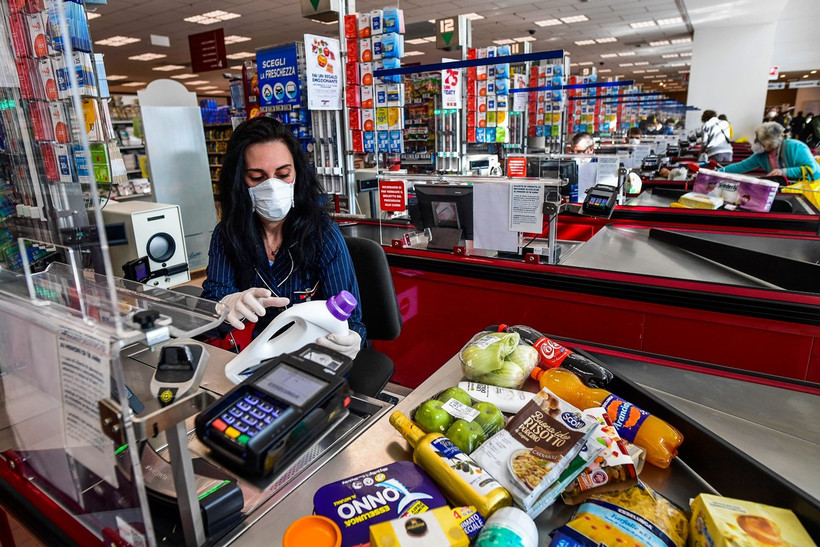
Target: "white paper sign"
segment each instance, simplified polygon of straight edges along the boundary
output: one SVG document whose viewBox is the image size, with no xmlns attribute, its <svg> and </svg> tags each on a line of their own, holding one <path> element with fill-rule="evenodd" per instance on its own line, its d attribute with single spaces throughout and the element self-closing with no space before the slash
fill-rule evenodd
<svg viewBox="0 0 820 547">
<path fill-rule="evenodd" d="M 518 232 L 509 230 L 509 208 L 505 206 L 510 201 L 510 183 L 482 183 L 473 185 L 474 205 L 474 248 L 502 251 L 517 252 L 519 240 Z"/>
<path fill-rule="evenodd" d="M 460 109 L 462 105 L 462 94 L 461 90 L 462 82 L 462 74 L 461 69 L 452 69 L 448 68 L 441 71 L 442 83 L 442 109 Z"/>
<path fill-rule="evenodd" d="M 578 162 L 578 202 L 580 203 L 584 201 L 587 191 L 596 184 L 597 177 L 598 163 L 581 158 Z"/>
<path fill-rule="evenodd" d="M 342 102 L 341 73 L 342 70 L 338 39 L 306 34 L 304 36 L 305 46 L 308 104 L 308 108 L 314 110 L 342 110 Z"/>
<path fill-rule="evenodd" d="M 598 156 L 598 165 L 596 179 L 596 184 L 604 184 L 614 186 L 618 186 L 618 174 L 620 159 L 618 156 Z"/>
<path fill-rule="evenodd" d="M 540 233 L 543 229 L 543 216 L 544 188 L 543 184 L 523 183 L 512 183 L 511 187 L 510 206 L 510 230 L 522 232 Z"/>
<path fill-rule="evenodd" d="M 513 93 L 513 101 L 512 110 L 518 112 L 523 112 L 527 109 L 528 96 L 527 98 L 528 93 Z M 525 74 L 516 73 L 514 76 L 514 89 L 523 89 L 527 87 L 528 82 Z"/>
</svg>

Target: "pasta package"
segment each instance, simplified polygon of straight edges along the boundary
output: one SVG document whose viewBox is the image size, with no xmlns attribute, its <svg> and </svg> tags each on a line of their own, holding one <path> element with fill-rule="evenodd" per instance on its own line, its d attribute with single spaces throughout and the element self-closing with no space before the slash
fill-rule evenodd
<svg viewBox="0 0 820 547">
<path fill-rule="evenodd" d="M 483 443 L 471 456 L 484 469 L 508 490 L 516 503 L 533 519 L 550 504 L 541 500 L 542 495 L 558 483 L 562 485 L 549 500 L 554 500 L 568 483 L 590 463 L 583 458 L 573 462 L 585 447 L 589 450 L 595 449 L 586 442 L 594 432 L 597 421 L 584 415 L 581 411 L 545 389 L 540 392 L 509 420 L 505 428 Z M 565 473 L 571 466 L 572 472 Z"/>
<path fill-rule="evenodd" d="M 670 502 L 641 483 L 626 490 L 597 494 L 591 497 L 579 507 L 572 519 L 567 524 L 553 531 L 550 546 L 576 545 L 582 547 L 597 547 L 601 545 L 660 545 L 682 547 L 686 545 L 688 530 L 688 522 L 686 514 Z"/>
</svg>

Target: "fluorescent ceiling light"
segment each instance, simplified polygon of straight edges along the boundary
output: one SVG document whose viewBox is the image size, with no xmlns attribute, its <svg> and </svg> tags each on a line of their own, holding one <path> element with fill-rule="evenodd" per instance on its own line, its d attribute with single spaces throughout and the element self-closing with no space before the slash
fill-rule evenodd
<svg viewBox="0 0 820 547">
<path fill-rule="evenodd" d="M 523 42 L 536 41 L 537 39 L 533 36 L 522 36 L 524 37 L 518 37 L 513 39 L 518 42 Z"/>
<path fill-rule="evenodd" d="M 144 61 L 149 61 L 167 57 L 167 54 L 147 53 L 137 55 L 128 57 L 129 60 Z"/>
<path fill-rule="evenodd" d="M 418 51 L 412 50 L 414 51 L 407 51 L 403 54 L 406 56 L 413 56 L 424 55 L 424 52 Z"/>
<path fill-rule="evenodd" d="M 579 65 L 577 66 L 590 66 L 594 64 L 595 63 L 589 62 L 581 62 L 577 64 Z"/>
<path fill-rule="evenodd" d="M 615 53 L 607 53 L 605 54 L 601 54 L 601 57 L 604 58 L 611 58 L 619 56 Z"/>
<path fill-rule="evenodd" d="M 472 12 L 472 13 L 463 14 L 464 17 L 470 21 L 483 19 L 485 18 L 484 16 L 477 13 Z"/>
<path fill-rule="evenodd" d="M 234 70 L 241 70 L 244 68 L 243 65 L 239 64 L 241 65 L 233 65 L 228 68 L 230 68 Z"/>
<path fill-rule="evenodd" d="M 598 70 L 598 73 L 607 73 L 611 72 L 611 69 L 602 69 Z"/>
<path fill-rule="evenodd" d="M 249 37 L 237 35 L 228 35 L 230 36 L 225 36 L 224 41 L 225 45 L 249 41 L 252 39 Z"/>
<path fill-rule="evenodd" d="M 169 64 L 167 65 L 153 67 L 152 70 L 157 71 L 171 71 L 184 69 L 187 67 L 180 65 Z"/>
<path fill-rule="evenodd" d="M 655 73 L 659 72 L 659 69 L 646 69 L 646 72 L 649 73 Z"/>
<path fill-rule="evenodd" d="M 661 40 L 657 41 L 651 41 L 649 42 L 650 46 L 654 47 L 670 45 L 670 42 L 667 40 Z"/>
<path fill-rule="evenodd" d="M 422 37 L 424 38 L 421 38 L 427 42 L 436 42 L 437 38 L 434 34 L 433 36 Z"/>
<path fill-rule="evenodd" d="M 123 36 L 118 35 L 106 39 L 100 40 L 93 42 L 97 45 L 115 47 L 119 47 L 133 43 L 141 41 L 139 38 Z"/>
<path fill-rule="evenodd" d="M 636 54 L 636 53 L 632 51 L 626 51 L 624 52 L 620 52 L 619 51 L 618 56 L 622 57 L 633 56 L 637 55 Z"/>
<path fill-rule="evenodd" d="M 184 82 L 186 86 L 187 85 L 192 85 L 196 86 L 201 85 L 206 85 L 210 83 L 209 81 L 205 80 L 198 80 L 194 81 Z"/>
<path fill-rule="evenodd" d="M 102 15 L 98 13 L 92 12 L 87 12 L 87 20 L 92 20 L 101 17 Z"/>
<path fill-rule="evenodd" d="M 436 19 L 432 19 L 428 20 L 428 22 L 435 24 L 436 23 Z"/>
<path fill-rule="evenodd" d="M 810 74 L 816 74 L 817 72 L 817 70 L 814 70 L 810 71 Z"/>
<path fill-rule="evenodd" d="M 671 53 L 669 54 L 664 54 L 663 53 L 662 58 L 676 58 L 680 56 L 676 53 Z"/>
<path fill-rule="evenodd" d="M 195 74 L 179 74 L 177 75 L 172 75 L 171 78 L 176 79 L 183 80 L 185 79 L 196 78 L 199 76 Z"/>
<path fill-rule="evenodd" d="M 630 27 L 634 29 L 641 28 L 653 27 L 657 25 L 656 24 L 654 20 L 648 20 L 646 21 L 637 22 L 633 23 L 630 23 Z"/>
<path fill-rule="evenodd" d="M 689 64 L 684 62 L 683 62 L 680 62 L 676 63 L 671 63 L 666 66 L 673 67 L 679 67 L 686 66 Z"/>
<path fill-rule="evenodd" d="M 635 62 L 634 65 L 637 66 L 645 66 L 650 64 L 649 62 L 643 61 L 641 62 Z"/>
<path fill-rule="evenodd" d="M 242 16 L 236 13 L 228 12 L 221 10 L 216 10 L 201 14 L 185 18 L 184 21 L 194 23 L 205 25 L 208 25 L 240 17 Z"/>
<path fill-rule="evenodd" d="M 121 84 L 122 87 L 132 87 L 145 86 L 148 84 L 145 82 L 129 82 L 127 83 Z"/>
<path fill-rule="evenodd" d="M 649 74 L 651 75 L 644 75 L 643 78 L 648 79 L 652 78 L 656 78 L 657 76 L 653 74 Z"/>
<path fill-rule="evenodd" d="M 684 74 L 689 72 L 689 70 L 679 70 L 678 73 L 680 74 Z M 784 75 L 780 77 L 785 77 L 785 75 Z"/>
<path fill-rule="evenodd" d="M 595 42 L 600 43 L 610 43 L 618 41 L 616 37 L 607 37 L 605 38 L 595 39 Z"/>
<path fill-rule="evenodd" d="M 574 43 L 579 46 L 590 45 L 596 44 L 595 40 L 590 39 L 588 40 L 583 40 L 575 41 Z"/>
<path fill-rule="evenodd" d="M 685 38 L 674 39 L 670 41 L 673 44 L 678 44 L 689 43 L 693 42 L 691 37 L 687 37 Z"/>
<path fill-rule="evenodd" d="M 576 15 L 574 16 L 564 17 L 560 18 L 561 21 L 568 24 L 587 21 L 590 19 L 584 15 Z"/>
<path fill-rule="evenodd" d="M 210 86 L 202 86 L 195 89 L 202 90 L 207 90 L 218 89 L 218 86 L 212 85 L 208 85 Z"/>
<path fill-rule="evenodd" d="M 618 65 L 621 67 L 630 67 L 634 66 L 634 63 L 622 63 Z"/>
<path fill-rule="evenodd" d="M 686 52 L 682 52 L 678 55 L 681 57 L 690 57 L 692 56 L 692 52 L 690 51 Z"/>
<path fill-rule="evenodd" d="M 123 80 L 127 79 L 130 77 L 123 75 L 107 75 L 106 78 L 108 81 L 112 81 Z"/>
<path fill-rule="evenodd" d="M 420 45 L 426 43 L 426 40 L 422 38 L 418 38 L 414 39 L 408 39 L 404 40 L 404 43 L 407 44 L 416 45 Z M 499 42 L 494 42 L 497 43 Z"/>
<path fill-rule="evenodd" d="M 662 26 L 675 24 L 679 24 L 683 23 L 682 17 L 675 17 L 671 18 L 657 19 L 657 24 Z"/>
<path fill-rule="evenodd" d="M 338 21 L 322 21 L 314 19 L 309 19 L 312 21 L 320 24 L 327 25 L 337 25 L 338 23 Z"/>
<path fill-rule="evenodd" d="M 226 55 L 226 58 L 235 60 L 239 59 L 243 59 L 253 57 L 255 56 L 255 53 L 249 52 L 236 52 L 238 53 L 234 53 Z"/>
<path fill-rule="evenodd" d="M 546 19 L 548 20 L 535 21 L 534 24 L 540 27 L 545 27 L 559 25 L 563 23 L 560 20 L 556 19 Z"/>
<path fill-rule="evenodd" d="M 636 74 L 642 74 L 646 72 L 645 70 L 640 69 L 638 70 L 634 70 L 633 73 Z"/>
<path fill-rule="evenodd" d="M 497 45 L 507 45 L 515 43 L 515 41 L 510 39 L 503 39 L 499 40 L 494 40 L 493 43 Z M 408 43 L 407 40 L 406 43 Z"/>
</svg>

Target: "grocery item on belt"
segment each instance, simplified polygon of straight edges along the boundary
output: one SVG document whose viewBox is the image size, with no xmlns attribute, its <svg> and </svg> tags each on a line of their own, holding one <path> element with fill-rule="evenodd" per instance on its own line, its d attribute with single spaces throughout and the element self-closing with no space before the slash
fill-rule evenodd
<svg viewBox="0 0 820 547">
<path fill-rule="evenodd" d="M 687 519 L 684 513 L 670 502 L 644 485 L 640 484 L 625 490 L 592 495 L 588 500 L 581 504 L 573 517 L 568 523 L 553 532 L 550 547 L 569 545 L 588 547 L 623 545 L 671 546 L 685 547 L 687 537 Z"/>
<path fill-rule="evenodd" d="M 413 462 L 399 461 L 322 486 L 315 494 L 313 500 L 315 512 L 334 521 L 342 531 L 342 546 L 353 546 L 369 542 L 369 527 L 373 524 L 404 516 L 418 514 L 447 504 L 445 498 L 430 478 Z"/>
<path fill-rule="evenodd" d="M 404 517 L 376 524 L 370 527 L 370 547 L 389 547 L 436 546 L 469 547 L 470 540 L 457 521 L 450 507 L 439 507 L 428 512 Z"/>
<path fill-rule="evenodd" d="M 476 540 L 475 547 L 501 547 L 505 546 L 528 547 L 538 547 L 538 532 L 536 524 L 526 513 L 515 507 L 507 507 L 499 510 L 489 519 Z"/>
<path fill-rule="evenodd" d="M 560 399 L 548 390 L 541 390 L 521 411 L 511 418 L 505 428 L 487 441 L 472 454 L 473 458 L 509 490 L 518 505 L 533 518 L 547 506 L 536 503 L 544 492 L 562 478 L 562 474 L 586 445 L 588 438 L 594 433 L 597 422 L 591 418 L 585 417 L 578 408 Z M 580 461 L 575 464 L 575 475 L 564 479 L 568 482 L 553 495 L 557 497 L 569 481 L 586 467 L 587 461 Z"/>
<path fill-rule="evenodd" d="M 585 414 L 592 417 L 598 422 L 596 430 L 591 439 L 604 446 L 602 453 L 585 469 L 581 473 L 562 494 L 564 502 L 571 505 L 580 503 L 594 493 L 626 489 L 637 483 L 637 472 L 626 443 L 619 436 L 608 415 L 602 407 L 596 407 L 585 410 Z"/>
<path fill-rule="evenodd" d="M 397 411 L 391 414 L 389 421 L 414 448 L 413 459 L 435 482 L 454 505 L 464 505 L 473 506 L 485 519 L 501 507 L 510 506 L 512 502 L 509 492 L 486 471 L 467 455 L 460 450 L 446 437 L 439 433 L 426 433 L 401 412 Z"/>
<path fill-rule="evenodd" d="M 484 526 L 486 521 L 477 511 L 475 507 L 471 506 L 457 507 L 452 509 L 453 515 L 456 520 L 467 535 L 470 541 L 473 542 Z"/>
<path fill-rule="evenodd" d="M 520 388 L 538 362 L 538 351 L 527 344 L 520 343 L 521 339 L 519 333 L 480 332 L 474 336 L 462 349 L 459 354 L 462 365 L 462 371 L 467 379 L 486 384 L 516 389 Z"/>
<path fill-rule="evenodd" d="M 700 494 L 691 504 L 692 514 L 689 525 L 690 543 L 693 547 L 709 546 L 720 547 L 738 545 L 811 546 L 815 544 L 794 513 L 790 510 L 753 502 L 706 494 Z"/>
</svg>

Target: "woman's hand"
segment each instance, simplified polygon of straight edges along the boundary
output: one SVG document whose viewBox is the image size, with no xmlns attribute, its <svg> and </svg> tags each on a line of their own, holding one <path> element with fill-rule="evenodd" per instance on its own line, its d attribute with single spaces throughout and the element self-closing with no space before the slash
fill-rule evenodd
<svg viewBox="0 0 820 547">
<path fill-rule="evenodd" d="M 785 176 L 782 169 L 773 169 L 766 175 L 769 176 Z"/>
<path fill-rule="evenodd" d="M 244 329 L 243 319 L 256 323 L 261 316 L 265 315 L 267 307 L 286 307 L 289 303 L 289 298 L 274 297 L 268 289 L 262 288 L 252 288 L 244 291 L 230 294 L 224 297 L 216 306 L 216 311 L 221 314 L 226 310 L 228 311 L 226 321 L 239 331 Z"/>
<path fill-rule="evenodd" d="M 354 360 L 361 346 L 361 336 L 353 330 L 349 330 L 347 334 L 329 334 L 318 339 L 316 344 L 338 352 Z"/>
</svg>

